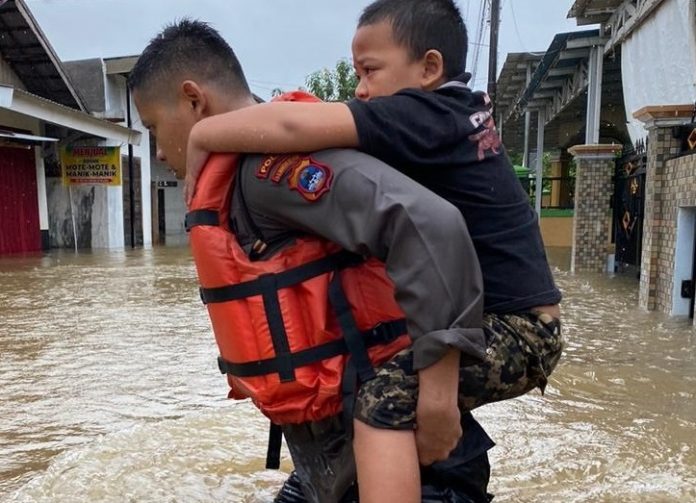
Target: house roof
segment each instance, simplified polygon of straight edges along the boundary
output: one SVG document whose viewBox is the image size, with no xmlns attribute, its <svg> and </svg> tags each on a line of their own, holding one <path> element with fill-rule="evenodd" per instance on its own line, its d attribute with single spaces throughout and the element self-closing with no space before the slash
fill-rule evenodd
<svg viewBox="0 0 696 503">
<path fill-rule="evenodd" d="M 521 93 L 527 86 L 527 74 L 528 68 L 533 72 L 536 68 L 544 56 L 544 52 L 534 53 L 522 52 L 524 53 L 508 53 L 497 82 L 497 107 L 505 112 L 509 110 L 516 105 Z"/>
<path fill-rule="evenodd" d="M 129 74 L 135 65 L 140 55 L 128 55 L 130 56 L 125 56 L 106 58 L 104 60 L 107 75 L 118 74 Z"/>
<path fill-rule="evenodd" d="M 582 142 L 582 131 L 585 126 L 586 104 L 587 69 L 591 47 L 604 43 L 598 29 L 557 34 L 544 54 L 534 62 L 535 68 L 527 85 L 520 74 L 516 79 L 506 76 L 505 72 L 501 73 L 497 92 L 505 97 L 498 105 L 503 120 L 502 125 L 505 144 L 510 150 L 522 151 L 524 143 L 524 111 L 541 108 L 550 112 L 545 119 L 545 144 L 551 148 L 563 147 L 570 142 Z M 605 57 L 603 66 L 602 107 L 603 118 L 613 115 L 615 109 L 623 107 L 623 93 L 621 85 L 619 52 L 611 57 Z M 609 130 L 606 124 L 614 125 L 615 121 L 604 120 L 600 126 L 602 135 L 621 138 L 621 131 Z M 514 56 L 511 61 L 506 61 L 507 75 L 514 75 L 518 56 Z M 532 143 L 536 132 L 536 119 L 531 122 Z"/>
<path fill-rule="evenodd" d="M 607 21 L 618 7 L 622 4 L 624 0 L 576 0 L 568 14 L 568 18 L 576 18 L 578 25 L 598 24 Z"/>
<path fill-rule="evenodd" d="M 84 111 L 85 107 L 68 77 L 60 61 L 23 0 L 8 0 L 4 2 L 0 1 L 0 54 L 20 79 L 29 92 L 72 108 Z"/>
<path fill-rule="evenodd" d="M 136 145 L 140 144 L 142 133 L 136 130 L 127 128 L 92 116 L 82 111 L 47 99 L 29 92 L 6 85 L 0 84 L 0 109 L 6 109 L 21 114 L 36 118 L 43 121 L 77 131 L 81 131 L 90 135 Z"/>
<path fill-rule="evenodd" d="M 587 31 L 570 32 L 557 34 L 536 69 L 527 88 L 519 101 L 518 105 L 526 105 L 535 98 L 535 93 L 539 90 L 541 82 L 549 80 L 563 80 L 568 76 L 561 71 L 552 74 L 551 69 L 565 69 L 569 71 L 578 67 L 579 63 L 589 57 L 589 47 L 594 39 L 600 36 L 599 30 L 585 30 Z M 577 41 L 577 44 L 571 47 L 572 41 Z"/>
</svg>

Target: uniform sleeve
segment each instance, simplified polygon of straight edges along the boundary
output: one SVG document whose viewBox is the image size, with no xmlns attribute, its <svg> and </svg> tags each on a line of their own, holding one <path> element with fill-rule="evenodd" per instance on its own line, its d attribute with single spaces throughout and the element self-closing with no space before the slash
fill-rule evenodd
<svg viewBox="0 0 696 503">
<path fill-rule="evenodd" d="M 422 92 L 414 90 L 406 90 L 391 96 L 375 98 L 368 101 L 352 100 L 347 104 L 353 116 L 357 130 L 360 150 L 384 161 L 399 169 L 409 166 L 430 166 L 451 165 L 453 149 L 471 143 L 471 150 L 474 154 L 476 145 L 468 141 L 467 137 L 475 131 L 470 119 L 470 114 L 474 111 L 463 112 L 463 103 L 455 103 L 433 92 Z"/>
<path fill-rule="evenodd" d="M 257 226 L 263 229 L 289 228 L 319 235 L 353 252 L 378 258 L 386 264 L 386 269 L 395 286 L 396 300 L 406 316 L 410 335 L 414 343 L 414 365 L 416 369 L 424 368 L 439 360 L 452 346 L 473 358 L 483 359 L 485 348 L 482 326 L 483 287 L 478 260 L 461 214 L 454 206 L 390 167 L 369 156 L 351 150 L 331 150 L 317 153 L 306 159 L 323 170 L 323 183 L 315 183 L 319 178 L 313 177 L 302 187 L 297 186 L 298 177 L 291 174 L 288 178 L 268 177 L 258 170 L 262 164 L 259 158 L 249 158 L 241 172 L 240 178 L 250 214 Z M 317 169 L 309 166 L 301 174 L 316 174 Z"/>
</svg>

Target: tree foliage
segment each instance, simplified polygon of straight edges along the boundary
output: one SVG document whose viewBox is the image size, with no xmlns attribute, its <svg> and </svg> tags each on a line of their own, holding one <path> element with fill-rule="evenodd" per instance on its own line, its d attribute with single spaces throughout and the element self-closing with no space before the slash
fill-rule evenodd
<svg viewBox="0 0 696 503">
<path fill-rule="evenodd" d="M 337 62 L 336 67 L 332 70 L 326 68 L 312 73 L 307 77 L 306 82 L 308 91 L 325 101 L 341 102 L 346 101 L 354 97 L 355 91 L 358 84 L 358 80 L 353 67 L 350 61 L 346 59 L 342 59 Z"/>
</svg>

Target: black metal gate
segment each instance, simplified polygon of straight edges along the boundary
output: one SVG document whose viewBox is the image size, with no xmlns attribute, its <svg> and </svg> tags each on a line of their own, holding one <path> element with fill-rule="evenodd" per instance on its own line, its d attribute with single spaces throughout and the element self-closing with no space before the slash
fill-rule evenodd
<svg viewBox="0 0 696 503">
<path fill-rule="evenodd" d="M 647 148 L 646 142 L 640 141 L 633 150 L 627 153 L 617 161 L 614 182 L 613 210 L 614 214 L 613 236 L 615 244 L 615 258 L 617 270 L 624 271 L 629 266 L 639 269 L 640 267 L 642 244 L 647 158 L 646 154 Z"/>
</svg>

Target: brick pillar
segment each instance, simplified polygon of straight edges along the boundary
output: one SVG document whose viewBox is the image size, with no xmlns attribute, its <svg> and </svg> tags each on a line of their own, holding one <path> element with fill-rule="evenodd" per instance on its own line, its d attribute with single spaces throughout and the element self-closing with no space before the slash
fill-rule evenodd
<svg viewBox="0 0 696 503">
<path fill-rule="evenodd" d="M 655 310 L 657 306 L 657 290 L 660 248 L 664 245 L 662 236 L 668 222 L 664 222 L 663 213 L 663 193 L 666 187 L 664 175 L 667 160 L 680 152 L 679 141 L 673 138 L 672 133 L 673 126 L 687 123 L 694 105 L 647 106 L 636 112 L 633 116 L 644 123 L 648 133 L 647 165 L 643 233 L 643 240 L 640 275 L 639 305 L 646 310 Z M 671 275 L 671 270 L 665 272 Z"/>
<path fill-rule="evenodd" d="M 575 191 L 575 206 L 572 239 L 571 272 L 604 272 L 606 268 L 608 249 L 611 237 L 611 210 L 610 201 L 613 190 L 613 176 L 615 169 L 615 158 L 622 150 L 622 145 L 579 145 L 568 149 L 569 153 L 575 157 L 577 167 Z"/>
</svg>

